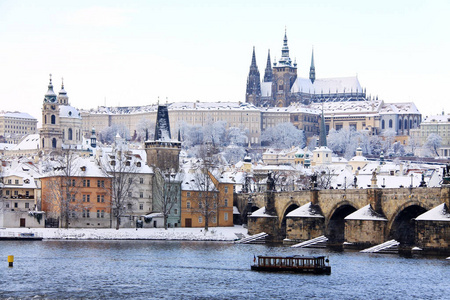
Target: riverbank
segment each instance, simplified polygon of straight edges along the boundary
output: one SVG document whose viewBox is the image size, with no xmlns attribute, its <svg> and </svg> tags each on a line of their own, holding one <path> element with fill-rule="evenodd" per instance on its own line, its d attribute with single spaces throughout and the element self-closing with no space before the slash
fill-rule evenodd
<svg viewBox="0 0 450 300">
<path fill-rule="evenodd" d="M 10 232 L 17 233 L 33 233 L 37 236 L 41 236 L 45 239 L 68 239 L 91 240 L 181 240 L 204 241 L 233 241 L 239 239 L 239 236 L 248 236 L 247 229 L 241 226 L 236 226 L 232 227 L 212 227 L 207 232 L 202 228 L 170 228 L 166 230 L 163 228 L 145 228 L 137 230 L 133 228 L 122 228 L 118 230 L 108 228 L 106 229 L 90 229 L 86 228 L 74 229 L 46 228 L 0 228 L 0 233 Z"/>
</svg>

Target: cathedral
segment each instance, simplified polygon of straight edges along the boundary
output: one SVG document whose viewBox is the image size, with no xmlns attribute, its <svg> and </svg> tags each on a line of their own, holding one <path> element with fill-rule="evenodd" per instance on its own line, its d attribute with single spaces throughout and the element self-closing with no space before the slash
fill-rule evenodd
<svg viewBox="0 0 450 300">
<path fill-rule="evenodd" d="M 362 89 L 356 76 L 350 77 L 327 78 L 323 79 L 316 78 L 316 73 L 314 63 L 314 55 L 312 52 L 309 78 L 302 78 L 297 76 L 297 63 L 292 61 L 289 55 L 288 41 L 286 32 L 285 31 L 282 50 L 282 54 L 280 60 L 272 65 L 269 51 L 263 80 L 261 82 L 259 70 L 256 63 L 255 52 L 255 47 L 253 51 L 251 64 L 247 81 L 246 94 L 246 102 L 261 107 L 286 107 L 294 103 L 299 103 L 308 104 L 314 102 L 367 101 L 365 89 Z"/>
</svg>

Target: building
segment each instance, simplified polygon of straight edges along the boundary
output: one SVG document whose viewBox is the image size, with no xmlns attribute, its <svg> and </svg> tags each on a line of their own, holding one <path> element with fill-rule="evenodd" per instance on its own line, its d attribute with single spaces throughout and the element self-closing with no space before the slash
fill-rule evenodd
<svg viewBox="0 0 450 300">
<path fill-rule="evenodd" d="M 23 160 L 2 161 L 0 168 L 0 226 L 5 227 L 44 227 L 43 214 L 34 214 L 39 208 L 41 199 L 39 175 L 36 165 L 30 161 L 22 159 Z"/>
<path fill-rule="evenodd" d="M 421 122 L 419 128 L 411 129 L 410 133 L 412 141 L 416 144 L 415 146 L 417 147 L 425 145 L 429 136 L 432 134 L 438 135 L 441 139 L 441 144 L 438 150 L 439 157 L 440 156 L 446 157 L 450 156 L 450 115 L 444 113 L 444 112 L 440 115 L 434 115 L 427 117 Z"/>
<path fill-rule="evenodd" d="M 260 74 L 257 65 L 255 55 L 255 48 L 253 48 L 252 58 L 249 73 L 247 80 L 246 97 L 246 102 L 259 107 L 286 107 L 294 103 L 300 103 L 307 104 L 315 102 L 366 101 L 366 91 L 361 86 L 357 77 L 349 77 L 327 78 L 326 79 L 316 78 L 316 71 L 314 61 L 314 53 L 312 53 L 309 74 L 309 78 L 302 78 L 298 76 L 298 66 L 296 62 L 291 60 L 289 52 L 288 41 L 286 32 L 285 32 L 282 49 L 281 57 L 278 62 L 274 62 L 272 66 L 269 50 L 263 82 L 260 81 Z"/>
<path fill-rule="evenodd" d="M 3 142 L 11 144 L 16 144 L 25 136 L 29 134 L 35 134 L 37 131 L 37 119 L 26 113 L 20 112 L 0 112 L 0 140 L 3 140 Z"/>
</svg>

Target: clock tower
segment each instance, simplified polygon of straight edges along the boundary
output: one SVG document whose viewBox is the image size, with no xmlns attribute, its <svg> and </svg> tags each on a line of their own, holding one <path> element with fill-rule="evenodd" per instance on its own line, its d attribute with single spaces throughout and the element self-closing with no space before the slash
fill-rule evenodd
<svg viewBox="0 0 450 300">
<path fill-rule="evenodd" d="M 58 101 L 57 96 L 53 90 L 52 79 L 50 73 L 50 78 L 47 92 L 44 97 L 42 111 L 42 127 L 40 130 L 40 148 L 44 153 L 48 154 L 54 151 L 58 151 L 62 149 L 62 133 L 60 125 L 60 109 Z"/>
</svg>

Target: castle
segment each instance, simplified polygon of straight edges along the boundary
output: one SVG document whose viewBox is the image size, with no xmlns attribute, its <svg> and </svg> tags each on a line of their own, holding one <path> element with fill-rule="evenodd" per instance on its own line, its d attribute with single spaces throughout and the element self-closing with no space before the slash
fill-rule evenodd
<svg viewBox="0 0 450 300">
<path fill-rule="evenodd" d="M 269 50 L 263 81 L 260 80 L 260 74 L 256 63 L 255 52 L 255 47 L 253 51 L 251 64 L 247 81 L 246 94 L 246 102 L 261 107 L 286 107 L 294 103 L 298 103 L 309 104 L 313 102 L 331 102 L 354 101 L 361 101 L 368 100 L 366 97 L 366 90 L 362 88 L 356 76 L 352 77 L 344 77 L 320 79 L 316 78 L 316 74 L 314 62 L 314 53 L 312 53 L 309 78 L 302 78 L 297 76 L 297 63 L 292 61 L 289 55 L 288 41 L 286 32 L 285 31 L 281 57 L 278 62 L 274 62 L 272 67 Z"/>
</svg>

